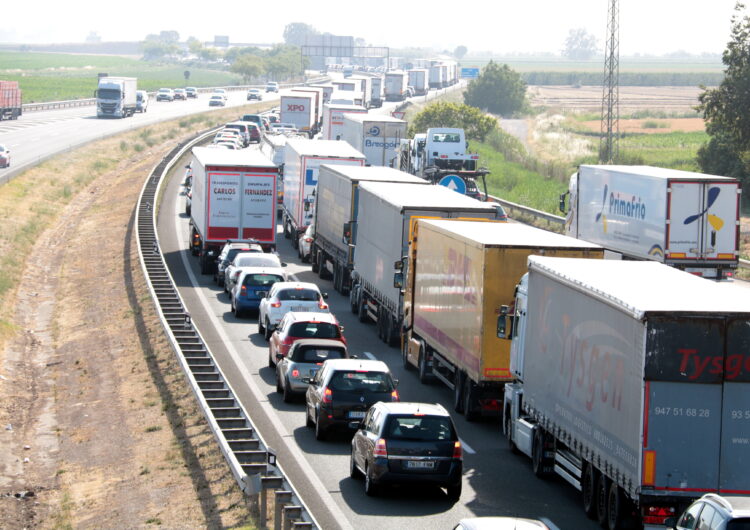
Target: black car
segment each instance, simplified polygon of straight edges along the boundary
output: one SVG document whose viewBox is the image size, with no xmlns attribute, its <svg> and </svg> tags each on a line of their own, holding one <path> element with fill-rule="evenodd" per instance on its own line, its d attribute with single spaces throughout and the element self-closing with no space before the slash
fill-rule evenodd
<svg viewBox="0 0 750 530">
<path fill-rule="evenodd" d="M 331 429 L 355 429 L 370 406 L 379 401 L 398 401 L 397 381 L 393 379 L 387 366 L 383 361 L 352 359 L 326 360 L 310 382 L 306 394 L 306 423 L 308 427 L 314 427 L 316 439 L 324 440 Z"/>
<path fill-rule="evenodd" d="M 376 403 L 370 409 L 353 437 L 350 464 L 350 474 L 353 479 L 364 476 L 366 495 L 376 495 L 383 484 L 416 483 L 432 484 L 446 488 L 450 499 L 457 501 L 461 495 L 462 485 L 462 447 L 452 420 L 445 408 L 438 404 L 412 403 Z"/>
</svg>

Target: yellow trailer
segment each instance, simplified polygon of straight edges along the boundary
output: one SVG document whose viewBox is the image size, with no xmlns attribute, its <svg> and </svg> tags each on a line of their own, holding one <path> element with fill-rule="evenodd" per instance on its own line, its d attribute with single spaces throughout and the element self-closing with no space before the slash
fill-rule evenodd
<svg viewBox="0 0 750 530">
<path fill-rule="evenodd" d="M 504 384 L 512 380 L 510 368 L 510 342 L 497 337 L 497 322 L 501 306 L 512 306 L 516 286 L 527 269 L 527 258 L 531 255 L 603 259 L 603 248 L 591 243 L 516 223 L 498 223 L 474 221 L 420 219 L 416 223 L 415 233 L 409 248 L 404 298 L 404 329 L 402 351 L 405 367 L 417 367 L 422 382 L 437 378 L 454 390 L 454 408 L 472 420 L 481 415 L 500 415 Z"/>
</svg>

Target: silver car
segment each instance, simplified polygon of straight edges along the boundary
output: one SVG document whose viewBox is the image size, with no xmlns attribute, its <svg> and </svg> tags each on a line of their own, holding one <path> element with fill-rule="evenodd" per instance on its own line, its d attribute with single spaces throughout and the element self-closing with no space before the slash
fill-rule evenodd
<svg viewBox="0 0 750 530">
<path fill-rule="evenodd" d="M 292 281 L 275 283 L 267 295 L 261 302 L 259 308 L 258 331 L 267 341 L 286 313 L 291 311 L 302 312 L 306 311 L 329 312 L 329 306 L 323 301 L 328 297 L 327 293 L 321 293 L 317 285 L 313 283 Z"/>
<path fill-rule="evenodd" d="M 242 269 L 250 267 L 259 267 L 276 268 L 280 269 L 288 265 L 282 262 L 276 254 L 260 253 L 251 251 L 249 252 L 242 252 L 236 255 L 231 263 L 226 268 L 224 272 L 224 288 L 225 292 L 230 292 L 234 286 Z M 282 274 L 286 280 L 287 275 L 285 271 L 280 270 L 280 274 Z"/>
<path fill-rule="evenodd" d="M 319 339 L 299 339 L 292 345 L 287 356 L 277 355 L 276 369 L 277 392 L 282 393 L 285 402 L 290 402 L 296 396 L 303 396 L 309 385 L 308 381 L 313 378 L 326 359 L 340 359 L 349 358 L 347 347 L 341 342 L 337 340 Z"/>
</svg>

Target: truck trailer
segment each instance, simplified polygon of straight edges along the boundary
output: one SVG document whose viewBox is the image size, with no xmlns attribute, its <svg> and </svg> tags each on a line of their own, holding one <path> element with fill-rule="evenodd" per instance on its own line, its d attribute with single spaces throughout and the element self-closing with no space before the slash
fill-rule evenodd
<svg viewBox="0 0 750 530">
<path fill-rule="evenodd" d="M 357 218 L 357 236 L 350 300 L 352 311 L 358 313 L 361 322 L 373 321 L 377 323 L 378 336 L 392 346 L 399 338 L 403 322 L 403 294 L 400 288 L 394 286 L 392 270 L 393 264 L 407 255 L 416 220 L 423 217 L 438 218 L 481 219 L 493 220 L 498 218 L 499 212 L 494 206 L 456 193 L 443 186 L 398 183 L 364 182 L 359 185 L 359 210 Z"/>
<path fill-rule="evenodd" d="M 371 87 L 370 108 L 378 108 L 382 107 L 383 101 L 383 82 L 384 80 L 382 76 L 380 76 L 371 78 Z"/>
<path fill-rule="evenodd" d="M 137 109 L 137 79 L 130 77 L 101 77 L 98 81 L 98 87 L 95 93 L 98 118 L 106 118 L 110 117 L 119 118 L 123 118 L 133 116 Z"/>
<path fill-rule="evenodd" d="M 323 88 L 302 86 L 291 89 L 293 93 L 299 93 L 312 94 L 314 97 L 314 116 L 313 118 L 316 132 L 319 131 L 322 123 L 322 118 L 323 106 L 325 98 L 324 95 L 325 91 Z"/>
<path fill-rule="evenodd" d="M 396 71 L 394 72 L 387 72 L 384 77 L 384 85 L 385 101 L 404 101 L 407 95 L 408 79 L 408 74 L 403 71 Z"/>
<path fill-rule="evenodd" d="M 228 240 L 258 242 L 266 251 L 275 250 L 276 218 L 276 203 L 278 167 L 257 150 L 239 150 L 212 149 L 205 147 L 193 147 L 192 152 L 192 201 L 190 217 L 190 240 L 193 254 L 199 256 L 203 275 L 213 273 L 216 258 L 223 244 Z"/>
<path fill-rule="evenodd" d="M 429 89 L 429 71 L 425 69 L 413 69 L 408 71 L 408 86 L 413 87 L 415 96 L 426 95 Z"/>
<path fill-rule="evenodd" d="M 319 169 L 322 164 L 339 165 L 364 166 L 365 156 L 345 142 L 318 140 L 295 139 L 289 138 L 286 143 L 284 167 L 282 221 L 284 236 L 291 239 L 292 246 L 298 249 L 298 238 L 310 224 L 313 218 Z"/>
<path fill-rule="evenodd" d="M 0 80 L 0 120 L 5 119 L 14 120 L 22 115 L 22 93 L 17 81 L 4 81 Z"/>
<path fill-rule="evenodd" d="M 399 146 L 402 139 L 406 138 L 407 122 L 386 115 L 354 114 L 345 114 L 343 118 L 344 123 L 342 139 L 364 154 L 368 165 L 393 167 L 398 165 Z"/>
<path fill-rule="evenodd" d="M 676 170 L 645 166 L 605 166 L 583 165 L 570 178 L 569 191 L 561 197 L 561 210 L 565 211 L 565 195 L 570 195 L 565 228 L 567 235 L 599 244 L 625 258 L 658 261 L 707 278 L 722 279 L 731 276 L 738 265 L 739 251 L 741 186 L 737 179 Z"/>
<path fill-rule="evenodd" d="M 279 106 L 280 110 L 280 122 L 294 124 L 298 131 L 307 135 L 312 139 L 319 129 L 316 119 L 317 96 L 312 93 L 305 93 L 290 91 L 281 94 Z"/>
<path fill-rule="evenodd" d="M 750 460 L 750 353 L 750 304 L 745 289 L 725 282 L 712 282 L 654 262 L 573 259 L 530 256 L 527 274 L 519 284 L 514 308 L 501 311 L 497 327 L 499 336 L 512 338 L 511 370 L 517 381 L 504 387 L 504 429 L 510 448 L 531 457 L 533 473 L 542 478 L 555 473 L 580 491 L 585 512 L 609 529 L 632 528 L 663 529 L 666 518 L 678 516 L 691 501 L 707 492 L 749 496 L 747 464 Z"/>
<path fill-rule="evenodd" d="M 417 367 L 420 381 L 424 383 L 436 378 L 454 391 L 454 408 L 472 421 L 482 416 L 499 417 L 505 384 L 513 380 L 510 368 L 510 343 L 497 337 L 496 328 L 497 315 L 501 306 L 512 304 L 517 283 L 526 272 L 528 255 L 539 255 L 602 259 L 605 251 L 596 245 L 518 223 L 493 223 L 473 221 L 451 221 L 420 219 L 417 223 L 404 265 L 409 272 L 407 276 L 397 275 L 401 282 L 405 280 L 404 299 L 404 330 L 402 353 L 405 367 Z"/>
<path fill-rule="evenodd" d="M 366 114 L 368 110 L 363 107 L 358 105 L 335 103 L 332 102 L 324 105 L 322 131 L 322 140 L 341 140 L 343 136 L 344 115 L 349 113 L 354 114 Z M 333 99 L 336 94 L 331 95 Z"/>
<path fill-rule="evenodd" d="M 351 274 L 354 264 L 353 260 L 357 236 L 357 224 L 359 208 L 359 185 L 364 182 L 386 182 L 420 184 L 429 185 L 427 181 L 400 171 L 385 167 L 363 167 L 322 165 L 319 172 L 311 256 L 312 270 L 322 277 L 332 277 L 335 290 L 348 295 L 351 285 Z"/>
</svg>

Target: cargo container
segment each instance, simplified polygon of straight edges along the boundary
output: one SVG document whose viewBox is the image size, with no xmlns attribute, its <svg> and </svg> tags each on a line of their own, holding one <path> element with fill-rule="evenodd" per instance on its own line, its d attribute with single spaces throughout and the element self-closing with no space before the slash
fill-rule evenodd
<svg viewBox="0 0 750 530">
<path fill-rule="evenodd" d="M 394 167 L 398 161 L 398 150 L 401 140 L 406 138 L 407 123 L 403 120 L 398 119 L 385 115 L 355 114 L 344 114 L 344 121 L 342 139 L 364 154 L 368 165 Z"/>
<path fill-rule="evenodd" d="M 533 256 L 529 258 L 529 273 L 520 282 L 514 308 L 501 311 L 497 327 L 499 335 L 512 337 L 511 370 L 518 381 L 505 386 L 504 430 L 511 448 L 531 457 L 533 473 L 541 477 L 556 473 L 580 491 L 585 513 L 612 529 L 629 528 L 664 529 L 665 518 L 677 516 L 694 499 L 708 492 L 736 495 L 750 495 L 746 462 L 750 461 L 750 353 L 750 302 L 745 289 L 727 282 L 711 282 L 658 263 L 611 260 L 581 260 Z"/>
<path fill-rule="evenodd" d="M 237 150 L 215 149 L 195 146 L 192 150 L 192 201 L 190 217 L 190 242 L 193 254 L 199 256 L 203 275 L 212 273 L 220 248 L 228 239 L 240 241 L 254 241 L 260 243 L 266 251 L 275 249 L 276 219 L 276 203 L 278 167 L 258 151 L 249 149 Z"/>
<path fill-rule="evenodd" d="M 568 194 L 570 198 L 565 227 L 567 235 L 596 243 L 627 258 L 658 261 L 709 278 L 721 279 L 732 275 L 738 264 L 739 252 L 741 185 L 736 179 L 676 170 L 645 166 L 603 166 L 583 165 L 571 176 Z M 561 209 L 565 211 L 565 194 L 561 198 Z"/>
<path fill-rule="evenodd" d="M 344 115 L 349 113 L 358 114 L 367 114 L 367 109 L 358 105 L 331 103 L 324 105 L 322 131 L 322 139 L 327 140 L 341 140 L 343 136 Z"/>
<path fill-rule="evenodd" d="M 359 185 L 364 182 L 386 182 L 419 184 L 430 185 L 425 180 L 394 169 L 383 167 L 363 167 L 322 165 L 319 172 L 311 256 L 312 269 L 322 277 L 332 277 L 335 289 L 345 295 L 349 292 L 351 284 L 351 274 L 357 235 L 357 223 L 359 208 Z"/>
<path fill-rule="evenodd" d="M 429 69 L 429 87 L 437 89 L 442 88 L 441 75 L 441 70 L 439 64 L 432 64 Z"/>
<path fill-rule="evenodd" d="M 284 165 L 282 221 L 284 236 L 291 239 L 292 246 L 296 249 L 298 245 L 298 238 L 310 224 L 313 218 L 319 169 L 321 164 L 364 166 L 365 156 L 345 142 L 322 140 L 288 139 L 286 144 Z"/>
<path fill-rule="evenodd" d="M 408 71 L 408 86 L 413 87 L 415 97 L 416 96 L 427 94 L 429 87 L 429 71 L 425 69 L 413 69 Z"/>
<path fill-rule="evenodd" d="M 352 310 L 358 313 L 360 321 L 365 322 L 371 320 L 377 322 L 378 336 L 390 345 L 399 338 L 403 320 L 402 290 L 393 286 L 393 264 L 407 254 L 415 220 L 423 217 L 442 218 L 496 219 L 500 212 L 493 206 L 456 193 L 443 186 L 398 183 L 364 182 L 359 185 L 359 210 L 357 218 L 357 237 L 350 300 Z"/>
<path fill-rule="evenodd" d="M 375 77 L 371 79 L 371 91 L 370 108 L 378 108 L 382 107 L 383 99 L 383 77 Z"/>
<path fill-rule="evenodd" d="M 484 416 L 500 416 L 504 384 L 513 380 L 510 368 L 510 343 L 497 337 L 495 327 L 500 306 L 512 304 L 516 285 L 526 272 L 528 255 L 541 255 L 601 259 L 605 251 L 596 245 L 518 223 L 494 223 L 471 221 L 450 221 L 419 219 L 404 264 L 409 271 L 408 276 L 396 275 L 400 283 L 405 282 L 404 304 L 405 316 L 402 352 L 405 366 L 417 367 L 421 382 L 437 378 L 454 391 L 454 406 L 457 412 L 464 412 L 469 421 Z"/>
<path fill-rule="evenodd" d="M 315 115 L 316 101 L 316 96 L 313 94 L 309 94 L 290 91 L 281 94 L 280 99 L 280 122 L 294 124 L 297 130 L 308 135 L 311 139 L 319 130 Z"/>
<path fill-rule="evenodd" d="M 406 95 L 408 84 L 408 73 L 401 71 L 397 71 L 393 72 L 385 73 L 384 84 L 385 101 L 403 101 L 406 99 Z"/>
<path fill-rule="evenodd" d="M 7 119 L 14 120 L 22 115 L 22 93 L 17 81 L 0 81 L 0 120 Z"/>
<path fill-rule="evenodd" d="M 101 77 L 98 81 L 98 87 L 95 95 L 96 99 L 97 117 L 102 118 L 112 117 L 115 118 L 123 118 L 133 116 L 137 109 L 137 79 L 130 77 Z"/>
<path fill-rule="evenodd" d="M 292 89 L 292 93 L 305 93 L 314 95 L 314 121 L 316 130 L 319 132 L 322 121 L 322 116 L 324 100 L 324 89 L 322 88 L 301 86 Z"/>
</svg>

